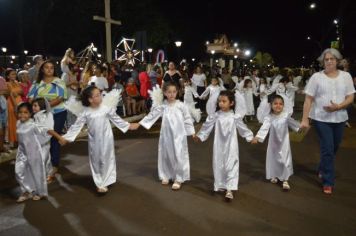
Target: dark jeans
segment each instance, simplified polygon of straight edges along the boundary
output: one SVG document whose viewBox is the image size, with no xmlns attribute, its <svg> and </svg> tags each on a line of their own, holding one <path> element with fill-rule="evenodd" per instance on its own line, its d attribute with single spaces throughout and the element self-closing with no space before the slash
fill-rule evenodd
<svg viewBox="0 0 356 236">
<path fill-rule="evenodd" d="M 198 108 L 203 112 L 204 110 L 205 112 L 206 101 L 201 99 L 197 99 Z M 206 88 L 204 87 L 197 86 L 197 91 L 198 95 L 200 95 L 204 92 Z"/>
<path fill-rule="evenodd" d="M 315 127 L 319 138 L 320 146 L 320 162 L 318 170 L 322 177 L 323 186 L 334 186 L 335 173 L 334 166 L 334 162 L 336 157 L 336 153 L 341 142 L 345 125 L 345 122 L 337 123 L 331 123 L 318 121 L 314 120 Z"/>
<path fill-rule="evenodd" d="M 60 158 L 60 147 L 61 147 L 57 140 L 53 137 L 52 136 L 50 146 L 51 144 L 50 150 L 52 166 L 57 167 L 59 166 Z M 54 121 L 54 132 L 55 130 L 58 134 L 62 134 L 67 115 L 67 111 L 63 111 L 53 115 Z"/>
</svg>

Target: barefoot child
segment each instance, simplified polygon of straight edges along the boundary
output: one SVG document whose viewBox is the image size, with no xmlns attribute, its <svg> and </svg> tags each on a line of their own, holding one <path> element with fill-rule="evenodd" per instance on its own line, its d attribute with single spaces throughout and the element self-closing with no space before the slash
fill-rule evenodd
<svg viewBox="0 0 356 236">
<path fill-rule="evenodd" d="M 238 190 L 239 168 L 239 149 L 236 129 L 238 130 L 239 134 L 249 142 L 253 139 L 253 134 L 251 130 L 249 130 L 242 120 L 242 116 L 234 113 L 234 109 L 235 97 L 233 93 L 229 91 L 221 91 L 218 100 L 218 106 L 219 110 L 211 116 L 209 116 L 198 133 L 194 138 L 196 140 L 206 141 L 213 128 L 215 128 L 213 155 L 214 188 L 214 191 L 226 190 L 226 195 L 224 196 L 228 199 L 233 199 L 233 195 L 232 191 Z"/>
</svg>

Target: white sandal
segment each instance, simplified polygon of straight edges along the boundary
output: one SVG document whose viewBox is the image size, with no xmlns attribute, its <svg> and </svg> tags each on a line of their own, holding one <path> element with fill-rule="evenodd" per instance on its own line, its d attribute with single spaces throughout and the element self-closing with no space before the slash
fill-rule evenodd
<svg viewBox="0 0 356 236">
<path fill-rule="evenodd" d="M 169 184 L 169 180 L 166 180 L 164 178 L 161 182 L 162 185 L 168 185 Z"/>
<path fill-rule="evenodd" d="M 103 187 L 101 188 L 97 188 L 97 192 L 100 193 L 104 193 L 108 192 L 108 188 L 107 187 Z"/>
<path fill-rule="evenodd" d="M 282 186 L 283 190 L 290 190 L 290 186 L 288 182 L 289 181 L 284 181 Z"/>
<path fill-rule="evenodd" d="M 16 202 L 19 203 L 23 202 L 31 198 L 32 198 L 32 194 L 27 192 L 28 193 L 23 193 L 17 200 Z"/>
<path fill-rule="evenodd" d="M 273 178 L 269 181 L 273 184 L 274 184 L 278 183 L 278 179 L 277 178 Z"/>
<path fill-rule="evenodd" d="M 225 196 L 226 199 L 231 199 L 231 201 L 234 197 L 233 194 L 231 190 L 227 190 Z"/>
<path fill-rule="evenodd" d="M 179 190 L 181 187 L 181 183 L 177 182 L 174 182 L 172 186 L 172 190 Z"/>
</svg>

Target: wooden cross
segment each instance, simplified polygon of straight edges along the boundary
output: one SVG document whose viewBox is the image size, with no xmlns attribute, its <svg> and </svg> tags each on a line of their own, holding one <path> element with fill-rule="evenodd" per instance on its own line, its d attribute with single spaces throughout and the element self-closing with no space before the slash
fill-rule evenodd
<svg viewBox="0 0 356 236">
<path fill-rule="evenodd" d="M 105 2 L 105 17 L 95 16 L 93 16 L 93 19 L 98 21 L 105 22 L 106 30 L 106 57 L 108 62 L 111 62 L 112 60 L 112 53 L 111 34 L 111 24 L 117 25 L 121 25 L 121 21 L 119 21 L 111 19 L 110 8 L 110 0 L 104 0 Z"/>
</svg>

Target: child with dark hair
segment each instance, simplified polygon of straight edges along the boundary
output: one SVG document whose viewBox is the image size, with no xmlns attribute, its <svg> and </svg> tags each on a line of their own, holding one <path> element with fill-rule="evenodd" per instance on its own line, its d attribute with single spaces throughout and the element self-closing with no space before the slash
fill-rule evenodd
<svg viewBox="0 0 356 236">
<path fill-rule="evenodd" d="M 290 186 L 288 182 L 289 178 L 293 173 L 292 156 L 291 152 L 288 127 L 298 132 L 300 126 L 299 122 L 290 117 L 291 113 L 286 110 L 283 97 L 279 95 L 276 95 L 271 98 L 271 109 L 269 114 L 264 117 L 263 124 L 252 142 L 253 144 L 257 144 L 258 141 L 263 142 L 269 131 L 269 140 L 267 149 L 266 166 L 266 179 L 268 179 L 275 184 L 279 180 L 283 182 L 283 190 L 289 190 Z"/>
<path fill-rule="evenodd" d="M 163 93 L 166 99 L 159 105 L 153 105 L 151 112 L 138 123 L 147 129 L 150 129 L 155 122 L 162 116 L 162 122 L 159 141 L 158 156 L 158 174 L 161 181 L 162 185 L 168 185 L 170 180 L 174 181 L 172 188 L 174 190 L 179 190 L 183 182 L 190 180 L 190 168 L 188 147 L 187 140 L 187 136 L 195 134 L 193 122 L 187 106 L 184 105 L 181 101 L 177 100 L 178 86 L 176 83 L 167 81 L 163 85 Z"/>
<path fill-rule="evenodd" d="M 232 191 L 238 191 L 239 167 L 239 151 L 237 135 L 237 129 L 239 134 L 249 142 L 253 139 L 253 134 L 244 123 L 240 114 L 234 114 L 235 100 L 234 93 L 229 91 L 221 91 L 218 100 L 218 104 L 219 110 L 215 113 L 207 118 L 199 132 L 194 138 L 195 142 L 199 140 L 203 141 L 207 140 L 211 131 L 215 128 L 214 144 L 213 151 L 213 161 L 214 183 L 214 191 L 224 190 L 226 192 L 225 199 L 233 199 L 233 195 Z"/>
<path fill-rule="evenodd" d="M 46 170 L 44 161 L 45 159 L 42 145 L 40 140 L 49 134 L 53 136 L 61 142 L 64 141 L 59 134 L 45 126 L 37 123 L 32 120 L 32 105 L 29 103 L 20 103 L 17 108 L 17 114 L 18 118 L 17 127 L 17 133 L 19 145 L 16 158 L 15 171 L 16 179 L 20 185 L 22 193 L 16 202 L 22 202 L 30 198 L 34 200 L 39 200 L 48 195 L 46 180 Z"/>
<path fill-rule="evenodd" d="M 116 164 L 113 133 L 111 128 L 110 121 L 123 132 L 127 132 L 128 129 L 131 129 L 130 123 L 123 120 L 116 114 L 116 109 L 102 104 L 102 97 L 101 92 L 96 86 L 89 86 L 82 91 L 81 97 L 81 101 L 85 109 L 78 117 L 76 121 L 69 129 L 63 138 L 69 142 L 73 142 L 86 123 L 88 127 L 88 135 L 89 143 L 88 147 L 89 159 L 93 179 L 99 193 L 106 193 L 108 190 L 108 186 L 116 182 Z"/>
<path fill-rule="evenodd" d="M 53 130 L 54 128 L 54 122 L 53 115 L 51 111 L 50 106 L 48 102 L 45 98 L 39 97 L 32 101 L 32 104 L 33 118 L 36 124 L 43 125 L 47 127 L 48 129 Z M 51 162 L 50 147 L 50 142 L 51 136 L 49 135 L 39 136 L 39 140 L 41 144 L 44 160 L 45 167 L 47 175 L 47 182 L 50 183 L 54 180 L 54 175 L 52 172 L 53 170 Z"/>
<path fill-rule="evenodd" d="M 208 115 L 212 115 L 215 113 L 217 105 L 217 100 L 219 95 L 222 90 L 226 90 L 225 89 L 220 83 L 221 83 L 218 77 L 213 77 L 215 78 L 211 78 L 211 83 L 206 89 L 200 96 L 199 98 L 202 99 L 206 99 L 207 96 L 209 96 L 209 98 L 206 105 L 206 111 Z"/>
</svg>

